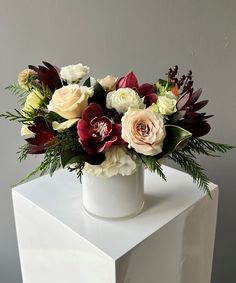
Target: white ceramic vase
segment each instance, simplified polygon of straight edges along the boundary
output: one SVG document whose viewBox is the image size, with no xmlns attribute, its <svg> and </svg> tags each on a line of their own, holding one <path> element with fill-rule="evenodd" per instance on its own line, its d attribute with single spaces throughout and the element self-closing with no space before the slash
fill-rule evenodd
<svg viewBox="0 0 236 283">
<path fill-rule="evenodd" d="M 83 173 L 82 182 L 82 186 L 83 206 L 87 212 L 94 216 L 105 218 L 109 218 L 113 219 L 118 218 L 132 217 L 140 213 L 143 207 L 144 203 L 144 170 L 141 165 L 134 174 L 127 176 L 118 175 L 107 179 L 95 176 L 92 175 L 86 172 Z"/>
</svg>

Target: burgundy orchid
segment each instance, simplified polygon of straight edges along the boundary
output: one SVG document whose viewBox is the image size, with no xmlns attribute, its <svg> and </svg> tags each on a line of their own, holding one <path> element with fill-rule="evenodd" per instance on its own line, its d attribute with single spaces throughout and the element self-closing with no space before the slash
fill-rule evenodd
<svg viewBox="0 0 236 283">
<path fill-rule="evenodd" d="M 78 123 L 77 126 L 79 141 L 82 145 L 87 153 L 91 155 L 103 152 L 104 150 L 112 145 L 121 145 L 125 143 L 121 137 L 121 124 L 113 124 L 109 118 L 105 116 L 102 107 L 98 104 L 92 103 L 83 111 L 82 118 Z"/>
<path fill-rule="evenodd" d="M 28 127 L 30 131 L 34 133 L 36 137 L 26 139 L 30 146 L 28 152 L 28 153 L 33 154 L 40 154 L 45 152 L 47 146 L 53 144 L 55 141 L 55 137 L 51 130 L 49 129 L 45 120 L 43 117 L 40 116 L 35 118 L 34 125 Z"/>
<path fill-rule="evenodd" d="M 132 71 L 125 76 L 119 79 L 116 85 L 116 89 L 123 88 L 131 88 L 136 91 L 139 95 L 140 97 L 144 97 L 144 104 L 145 102 L 146 106 L 150 106 L 152 103 L 156 103 L 157 99 L 157 95 L 155 92 L 154 86 L 150 84 L 146 83 L 145 83 L 141 85 L 138 84 L 138 80 L 136 76 Z"/>
</svg>

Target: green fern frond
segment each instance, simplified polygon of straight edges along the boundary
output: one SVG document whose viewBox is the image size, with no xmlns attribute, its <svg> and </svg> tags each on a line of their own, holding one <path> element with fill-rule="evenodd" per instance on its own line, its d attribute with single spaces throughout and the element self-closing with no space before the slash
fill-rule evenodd
<svg viewBox="0 0 236 283">
<path fill-rule="evenodd" d="M 209 188 L 209 180 L 204 171 L 205 171 L 195 160 L 192 156 L 181 151 L 176 151 L 171 154 L 171 155 L 167 157 L 172 160 L 176 163 L 187 173 L 193 178 L 194 183 L 196 183 L 200 189 L 207 193 L 211 198 L 211 194 Z"/>
<path fill-rule="evenodd" d="M 18 100 L 21 105 L 24 105 L 25 102 L 28 95 L 29 95 L 30 91 L 21 87 L 17 84 L 13 84 L 8 86 L 4 89 L 11 91 L 10 92 L 16 96 L 17 96 Z"/>
<path fill-rule="evenodd" d="M 140 157 L 142 161 L 147 167 L 150 171 L 158 174 L 162 179 L 166 181 L 166 177 L 161 166 L 161 165 L 155 157 L 151 156 L 147 156 L 140 154 Z"/>
<path fill-rule="evenodd" d="M 15 113 L 9 112 L 7 111 L 6 113 L 0 114 L 0 118 L 4 118 L 9 120 L 10 121 L 16 121 L 20 123 L 22 123 L 28 125 L 32 125 L 33 122 L 36 116 L 36 112 L 32 107 L 32 111 L 31 112 L 25 111 L 20 111 L 16 109 L 14 109 Z"/>
<path fill-rule="evenodd" d="M 229 150 L 233 149 L 235 147 L 230 145 L 225 144 L 217 143 L 210 141 L 197 138 L 193 138 L 195 139 L 190 139 L 187 145 L 182 150 L 187 153 L 194 157 L 194 153 L 201 154 L 208 156 L 218 157 L 217 156 L 217 155 L 213 153 L 225 153 Z"/>
</svg>

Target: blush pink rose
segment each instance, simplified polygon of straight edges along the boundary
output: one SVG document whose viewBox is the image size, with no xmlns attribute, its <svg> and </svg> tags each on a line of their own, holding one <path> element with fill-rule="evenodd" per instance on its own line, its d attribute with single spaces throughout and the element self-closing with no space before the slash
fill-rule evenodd
<svg viewBox="0 0 236 283">
<path fill-rule="evenodd" d="M 137 152 L 146 155 L 154 156 L 162 152 L 163 144 L 164 139 L 166 134 L 165 131 L 164 123 L 163 119 L 160 115 L 149 108 L 145 109 L 135 109 L 129 108 L 122 118 L 122 139 L 128 143 L 129 147 L 131 147 Z"/>
</svg>

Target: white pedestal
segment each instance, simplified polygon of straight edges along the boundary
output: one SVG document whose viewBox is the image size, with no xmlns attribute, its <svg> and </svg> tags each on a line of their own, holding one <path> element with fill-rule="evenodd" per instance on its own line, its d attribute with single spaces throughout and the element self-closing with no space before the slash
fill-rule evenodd
<svg viewBox="0 0 236 283">
<path fill-rule="evenodd" d="M 164 171 L 167 177 L 167 184 L 156 175 L 145 171 L 145 186 L 146 202 L 143 212 L 135 218 L 124 220 L 103 220 L 93 218 L 84 211 L 81 201 L 81 186 L 75 175 L 66 171 L 58 171 L 52 178 L 45 176 L 19 186 L 13 189 L 13 201 L 22 273 L 24 283 L 185 283 L 210 283 L 218 197 L 218 189 L 216 185 L 210 184 L 213 200 L 199 191 L 186 174 L 164 166 Z"/>
</svg>

